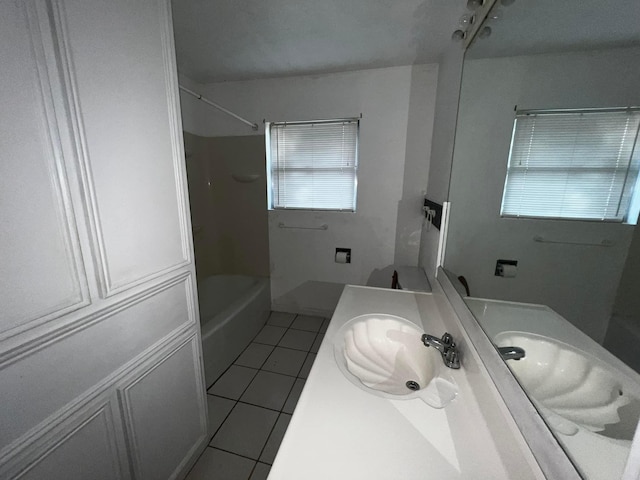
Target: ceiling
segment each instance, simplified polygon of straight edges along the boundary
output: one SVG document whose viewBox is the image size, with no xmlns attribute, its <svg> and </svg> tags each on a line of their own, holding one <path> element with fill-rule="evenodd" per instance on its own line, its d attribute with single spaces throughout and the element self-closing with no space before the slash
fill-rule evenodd
<svg viewBox="0 0 640 480">
<path fill-rule="evenodd" d="M 299 75 L 436 62 L 441 54 L 451 43 L 451 34 L 457 27 L 461 15 L 466 12 L 466 0 L 192 0 L 173 0 L 173 16 L 178 67 L 181 73 L 200 83 Z"/>
<path fill-rule="evenodd" d="M 506 7 L 498 0 L 494 8 L 498 8 L 500 18 L 486 22 L 492 29 L 491 37 L 485 38 L 476 37 L 469 51 L 469 57 L 476 58 L 550 53 L 574 50 L 589 50 L 640 45 L 640 0 L 516 0 L 513 4 Z"/>
</svg>

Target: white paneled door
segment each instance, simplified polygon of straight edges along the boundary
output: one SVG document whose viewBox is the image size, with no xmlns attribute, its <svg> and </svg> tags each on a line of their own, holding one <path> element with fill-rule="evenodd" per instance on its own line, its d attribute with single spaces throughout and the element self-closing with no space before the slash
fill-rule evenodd
<svg viewBox="0 0 640 480">
<path fill-rule="evenodd" d="M 170 5 L 168 0 L 10 0 L 0 3 L 0 321 L 0 478 L 38 479 L 181 479 L 206 443 L 207 419 L 193 259 Z"/>
</svg>

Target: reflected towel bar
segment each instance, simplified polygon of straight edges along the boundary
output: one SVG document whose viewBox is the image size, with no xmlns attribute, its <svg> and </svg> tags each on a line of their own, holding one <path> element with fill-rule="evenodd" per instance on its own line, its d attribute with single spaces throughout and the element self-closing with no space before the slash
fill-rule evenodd
<svg viewBox="0 0 640 480">
<path fill-rule="evenodd" d="M 541 236 L 534 236 L 533 239 L 535 242 L 544 243 L 566 244 L 571 245 L 594 246 L 606 247 L 610 247 L 614 245 L 613 241 L 604 238 L 601 242 L 585 242 L 571 241 L 551 240 Z"/>
<path fill-rule="evenodd" d="M 327 224 L 323 224 L 317 227 L 312 227 L 296 226 L 286 225 L 285 223 L 281 222 L 278 225 L 279 228 L 296 229 L 317 230 L 328 230 L 328 226 Z"/>
</svg>

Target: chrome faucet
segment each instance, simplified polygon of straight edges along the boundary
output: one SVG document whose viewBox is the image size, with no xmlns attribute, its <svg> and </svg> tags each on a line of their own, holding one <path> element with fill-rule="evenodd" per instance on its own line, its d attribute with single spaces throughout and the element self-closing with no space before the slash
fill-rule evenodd
<svg viewBox="0 0 640 480">
<path fill-rule="evenodd" d="M 519 347 L 513 346 L 508 346 L 506 347 L 498 347 L 498 351 L 504 360 L 519 360 L 525 357 L 525 350 Z"/>
<path fill-rule="evenodd" d="M 459 369 L 460 367 L 459 353 L 451 335 L 445 332 L 441 339 L 428 334 L 423 334 L 421 340 L 426 347 L 430 346 L 436 348 L 441 354 L 445 365 L 450 368 L 455 369 Z"/>
</svg>

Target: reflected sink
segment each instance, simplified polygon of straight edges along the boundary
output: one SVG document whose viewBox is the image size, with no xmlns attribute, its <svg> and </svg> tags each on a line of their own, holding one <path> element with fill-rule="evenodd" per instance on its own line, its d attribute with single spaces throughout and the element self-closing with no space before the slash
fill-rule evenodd
<svg viewBox="0 0 640 480">
<path fill-rule="evenodd" d="M 622 380 L 623 376 L 605 363 L 589 354 L 557 340 L 536 334 L 514 331 L 501 333 L 495 336 L 494 342 L 498 347 L 515 346 L 523 348 L 527 354 L 520 360 L 508 360 L 507 364 L 532 400 L 541 411 L 552 428 L 566 435 L 576 435 L 580 426 L 592 432 L 603 432 L 620 422 L 619 409 L 632 403 L 638 405 L 638 400 L 631 396 Z M 621 439 L 621 435 L 606 435 Z"/>
<path fill-rule="evenodd" d="M 337 333 L 334 338 L 334 354 L 338 366 L 347 379 L 356 386 L 372 394 L 392 399 L 408 399 L 419 398 L 435 408 L 441 408 L 455 398 L 457 389 L 451 377 L 445 378 L 442 374 L 442 361 L 440 353 L 436 349 L 425 347 L 420 339 L 424 332 L 414 323 L 404 318 L 386 314 L 367 314 L 349 320 Z"/>
</svg>

